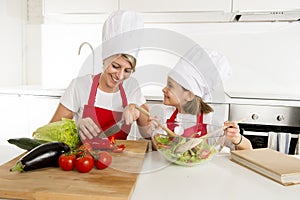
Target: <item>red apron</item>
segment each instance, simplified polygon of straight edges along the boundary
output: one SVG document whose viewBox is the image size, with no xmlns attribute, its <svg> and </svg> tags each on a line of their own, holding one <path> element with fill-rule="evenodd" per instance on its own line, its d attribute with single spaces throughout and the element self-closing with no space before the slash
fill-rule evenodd
<svg viewBox="0 0 300 200">
<path fill-rule="evenodd" d="M 83 114 L 82 118 L 90 117 L 97 125 L 101 130 L 105 130 L 120 121 L 122 117 L 122 112 L 118 112 L 94 106 L 95 102 L 98 85 L 100 77 L 100 73 L 93 78 L 93 82 L 91 88 L 91 90 L 88 101 L 88 104 L 84 106 Z M 117 139 L 126 140 L 126 139 L 131 128 L 131 125 L 127 125 L 123 124 L 121 128 L 121 131 L 109 137 L 110 141 L 112 138 Z M 119 88 L 122 100 L 122 105 L 124 109 L 128 105 L 127 100 L 125 92 L 123 87 L 120 83 Z"/>
<path fill-rule="evenodd" d="M 202 112 L 199 116 L 198 114 L 197 123 L 196 125 L 189 128 L 185 129 L 183 134 L 181 135 L 184 137 L 191 137 L 193 134 L 195 138 L 208 134 L 207 133 L 207 125 L 203 123 L 203 114 Z M 176 117 L 178 113 L 178 112 L 177 108 L 169 119 L 167 119 L 167 124 L 168 128 L 174 131 L 175 127 L 179 125 L 174 124 Z M 197 131 L 199 134 L 194 135 Z"/>
</svg>

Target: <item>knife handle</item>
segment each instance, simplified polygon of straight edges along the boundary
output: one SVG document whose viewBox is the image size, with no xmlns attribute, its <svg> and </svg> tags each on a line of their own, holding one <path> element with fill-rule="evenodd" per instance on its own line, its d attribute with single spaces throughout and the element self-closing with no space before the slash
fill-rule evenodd
<svg viewBox="0 0 300 200">
<path fill-rule="evenodd" d="M 171 136 L 176 137 L 177 135 L 172 131 L 161 123 L 160 121 L 156 120 L 156 121 L 161 128 L 165 131 Z M 135 108 L 145 115 L 149 117 L 151 117 L 150 113 L 143 108 L 137 105 L 135 105 Z"/>
</svg>

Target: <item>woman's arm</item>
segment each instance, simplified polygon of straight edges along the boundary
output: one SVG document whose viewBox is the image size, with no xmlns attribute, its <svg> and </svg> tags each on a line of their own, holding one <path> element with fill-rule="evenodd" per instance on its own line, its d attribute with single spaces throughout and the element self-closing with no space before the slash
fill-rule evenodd
<svg viewBox="0 0 300 200">
<path fill-rule="evenodd" d="M 144 114 L 143 114 L 138 110 L 134 107 L 136 107 L 135 104 L 129 104 L 125 109 L 123 112 L 122 120 L 123 119 L 124 119 L 126 124 L 131 124 L 135 121 L 136 121 L 139 129 L 140 134 L 145 138 L 149 138 L 151 137 L 150 128 L 150 121 L 148 116 Z M 147 111 L 149 111 L 149 109 L 146 103 L 140 106 L 145 109 Z"/>
<path fill-rule="evenodd" d="M 59 104 L 51 120 L 50 119 L 50 123 L 52 122 L 59 121 L 63 118 L 65 118 L 72 119 L 74 115 L 74 113 L 70 110 L 60 103 Z"/>
<path fill-rule="evenodd" d="M 141 136 L 147 139 L 151 138 L 151 128 L 150 124 L 151 120 L 150 120 L 149 116 L 146 115 L 140 112 L 139 118 L 137 119 L 137 123 Z M 146 103 L 140 106 L 141 107 L 147 111 L 149 112 L 149 108 L 147 104 Z"/>
</svg>

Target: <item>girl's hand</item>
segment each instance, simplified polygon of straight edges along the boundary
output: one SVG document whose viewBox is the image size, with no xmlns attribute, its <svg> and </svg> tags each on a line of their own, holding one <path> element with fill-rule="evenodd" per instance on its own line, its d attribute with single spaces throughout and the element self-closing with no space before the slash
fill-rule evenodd
<svg viewBox="0 0 300 200">
<path fill-rule="evenodd" d="M 240 130 L 238 124 L 236 122 L 226 121 L 225 123 L 224 121 L 224 126 L 229 127 L 224 130 L 224 131 L 226 135 L 226 136 L 231 142 L 235 144 L 239 143 L 239 142 L 241 139 L 242 135 L 240 134 Z"/>
<path fill-rule="evenodd" d="M 135 104 L 130 104 L 126 106 L 124 110 L 122 115 L 122 119 L 124 119 L 126 125 L 132 124 L 132 123 L 138 119 L 140 115 L 140 111 L 139 111 L 135 108 Z"/>
<path fill-rule="evenodd" d="M 84 118 L 78 121 L 77 128 L 78 126 L 79 135 L 81 139 L 81 140 L 85 140 L 88 136 L 89 139 L 91 139 L 99 134 L 101 130 L 100 129 L 94 122 L 91 118 L 87 117 L 89 118 Z"/>
</svg>

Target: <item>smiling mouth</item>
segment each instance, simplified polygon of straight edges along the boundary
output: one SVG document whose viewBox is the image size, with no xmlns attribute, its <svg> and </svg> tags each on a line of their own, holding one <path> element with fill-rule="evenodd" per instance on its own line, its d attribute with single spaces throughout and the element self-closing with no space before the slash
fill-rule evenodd
<svg viewBox="0 0 300 200">
<path fill-rule="evenodd" d="M 115 79 L 112 75 L 111 77 L 112 81 L 115 83 L 119 83 L 121 81 L 119 79 Z"/>
</svg>

